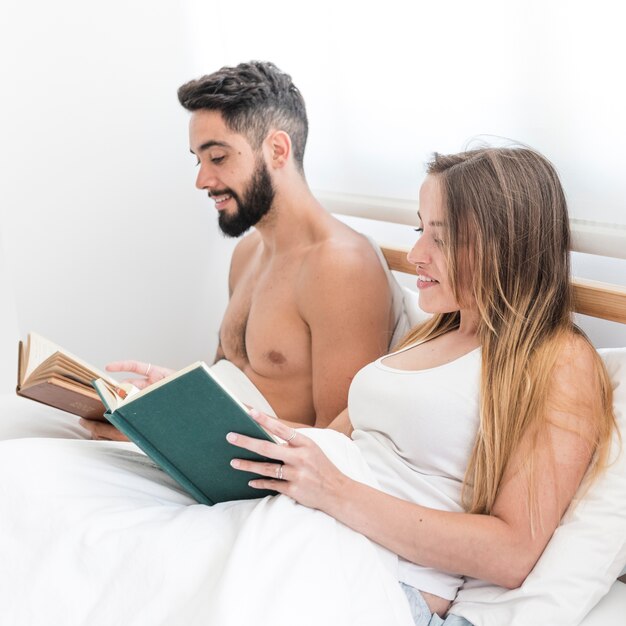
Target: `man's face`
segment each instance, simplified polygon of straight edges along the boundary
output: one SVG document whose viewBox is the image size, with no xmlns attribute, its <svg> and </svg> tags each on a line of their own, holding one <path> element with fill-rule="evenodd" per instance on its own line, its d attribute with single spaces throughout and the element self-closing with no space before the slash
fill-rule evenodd
<svg viewBox="0 0 626 626">
<path fill-rule="evenodd" d="M 195 187 L 208 191 L 210 197 L 215 200 L 215 206 L 219 214 L 218 222 L 221 229 L 227 236 L 238 237 L 256 224 L 270 211 L 275 195 L 270 174 L 261 152 L 255 153 L 245 137 L 227 128 L 219 112 L 199 110 L 193 113 L 190 122 L 190 150 L 198 159 L 199 171 Z"/>
</svg>

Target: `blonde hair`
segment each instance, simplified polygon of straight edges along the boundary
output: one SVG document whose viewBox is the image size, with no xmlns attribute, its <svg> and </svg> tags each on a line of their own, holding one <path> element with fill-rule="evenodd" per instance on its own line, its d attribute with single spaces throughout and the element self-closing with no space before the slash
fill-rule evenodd
<svg viewBox="0 0 626 626">
<path fill-rule="evenodd" d="M 459 304 L 470 295 L 479 313 L 478 335 L 482 350 L 482 363 L 480 391 L 480 425 L 465 477 L 463 502 L 466 510 L 475 513 L 491 513 L 507 466 L 523 435 L 531 432 L 534 441 L 545 432 L 551 379 L 555 363 L 567 340 L 576 334 L 591 347 L 587 338 L 572 322 L 572 293 L 569 258 L 570 238 L 566 200 L 557 174 L 551 163 L 535 151 L 525 148 L 485 148 L 452 155 L 435 154 L 426 171 L 438 179 L 446 217 L 449 278 Z M 594 425 L 589 443 L 595 451 L 593 476 L 606 464 L 608 446 L 615 420 L 612 410 L 611 385 L 600 357 L 592 348 L 596 381 L 587 384 L 602 397 L 594 406 Z M 411 331 L 401 346 L 437 337 L 458 327 L 460 315 L 454 312 L 436 315 Z M 535 515 L 536 482 L 532 451 L 526 459 L 531 517 Z"/>
</svg>

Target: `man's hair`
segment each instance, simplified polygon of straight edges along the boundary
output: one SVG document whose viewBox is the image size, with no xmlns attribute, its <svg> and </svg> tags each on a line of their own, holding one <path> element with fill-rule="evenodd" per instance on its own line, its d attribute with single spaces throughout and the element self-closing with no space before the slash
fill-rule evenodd
<svg viewBox="0 0 626 626">
<path fill-rule="evenodd" d="M 287 132 L 291 139 L 294 159 L 299 170 L 303 172 L 303 160 L 308 131 L 308 124 L 304 100 L 289 75 L 278 69 L 273 63 L 253 61 L 232 67 L 224 67 L 213 73 L 191 81 L 181 86 L 178 91 L 178 97 L 181 105 L 190 111 L 205 110 L 219 111 L 228 127 L 235 132 L 244 134 L 254 149 L 259 149 L 269 130 L 273 128 Z"/>
</svg>

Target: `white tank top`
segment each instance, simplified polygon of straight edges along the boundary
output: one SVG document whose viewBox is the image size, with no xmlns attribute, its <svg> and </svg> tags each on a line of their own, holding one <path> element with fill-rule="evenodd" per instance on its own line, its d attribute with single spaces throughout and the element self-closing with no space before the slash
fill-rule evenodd
<svg viewBox="0 0 626 626">
<path fill-rule="evenodd" d="M 416 371 L 399 370 L 387 366 L 383 357 L 365 367 L 357 373 L 350 387 L 348 404 L 350 418 L 354 428 L 352 437 L 377 477 L 382 490 L 392 495 L 424 506 L 447 511 L 462 512 L 461 499 L 462 483 L 475 440 L 479 421 L 479 394 L 481 359 L 480 347 L 463 356 L 439 367 Z M 452 600 L 462 582 L 462 576 L 416 565 L 399 558 L 399 580 L 420 590 Z"/>
</svg>

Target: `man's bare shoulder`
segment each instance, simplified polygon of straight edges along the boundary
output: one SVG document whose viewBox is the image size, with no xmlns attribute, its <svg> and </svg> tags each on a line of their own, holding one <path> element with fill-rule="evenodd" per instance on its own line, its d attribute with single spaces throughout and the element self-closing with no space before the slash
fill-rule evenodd
<svg viewBox="0 0 626 626">
<path fill-rule="evenodd" d="M 364 281 L 370 281 L 386 280 L 385 274 L 378 255 L 370 242 L 365 236 L 350 229 L 350 233 L 341 232 L 335 233 L 312 246 L 303 260 L 303 278 L 312 280 L 327 279 L 335 277 L 339 280 L 350 280 L 357 276 Z"/>
<path fill-rule="evenodd" d="M 320 307 L 333 311 L 337 306 L 351 308 L 369 302 L 371 306 L 380 306 L 387 309 L 390 301 L 389 284 L 378 255 L 366 237 L 354 231 L 353 236 L 331 237 L 319 242 L 310 249 L 303 260 L 299 278 L 299 301 L 303 312 Z"/>
</svg>

